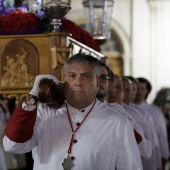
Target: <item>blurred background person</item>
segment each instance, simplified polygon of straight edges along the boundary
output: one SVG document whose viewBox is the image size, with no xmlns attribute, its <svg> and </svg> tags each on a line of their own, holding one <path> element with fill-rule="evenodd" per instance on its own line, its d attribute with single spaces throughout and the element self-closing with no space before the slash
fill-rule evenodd
<svg viewBox="0 0 170 170">
<path fill-rule="evenodd" d="M 150 141 L 146 139 L 144 132 L 140 124 L 136 121 L 134 117 L 131 116 L 131 112 L 135 112 L 130 109 L 129 110 L 125 107 L 124 106 L 123 99 L 124 101 L 124 93 L 122 80 L 119 76 L 115 75 L 114 78 L 114 82 L 109 92 L 108 93 L 108 106 L 116 110 L 117 110 L 117 112 L 128 118 L 134 130 L 134 133 L 138 147 L 139 148 L 142 161 L 142 162 L 150 158 L 152 154 L 152 145 Z M 148 167 L 148 169 L 152 168 L 153 170 L 154 163 L 152 162 L 150 167 Z M 145 124 L 146 126 L 148 125 L 146 124 Z"/>
<path fill-rule="evenodd" d="M 167 130 L 168 141 L 169 147 L 169 151 L 170 149 L 170 88 L 161 88 L 157 93 L 155 98 L 153 102 L 156 105 L 161 109 L 165 117 Z M 169 166 L 169 170 L 170 170 L 170 155 L 168 161 Z"/>
<path fill-rule="evenodd" d="M 156 164 L 156 169 L 162 169 L 161 154 L 159 142 L 157 133 L 155 127 L 155 125 L 151 116 L 146 110 L 142 108 L 135 104 L 136 95 L 138 91 L 138 83 L 137 79 L 133 78 L 135 77 L 130 76 L 126 76 L 127 78 L 131 80 L 132 84 L 132 90 L 131 101 L 130 106 L 136 109 L 141 115 L 145 120 L 146 121 L 150 131 L 152 135 L 151 134 L 152 138 L 153 154 L 155 155 L 155 159 L 156 161 L 155 166 Z"/>
<path fill-rule="evenodd" d="M 12 106 L 7 104 L 6 103 L 4 99 L 2 100 L 0 102 L 0 170 L 32 170 L 30 169 L 26 169 L 26 161 L 25 154 L 14 154 L 6 152 L 5 152 L 3 147 L 2 140 L 5 134 L 5 128 L 8 121 L 11 115 L 11 111 L 13 110 L 13 107 L 9 107 Z M 13 105 L 14 107 L 14 102 Z M 2 97 L 0 98 L 2 99 Z"/>
<path fill-rule="evenodd" d="M 8 119 L 8 118 L 7 114 L 9 113 L 6 107 L 5 102 L 4 104 L 1 100 L 0 102 L 0 170 L 7 170 L 7 164 L 5 158 L 4 151 L 2 143 L 2 140 L 5 133 L 4 134 L 5 128 L 6 123 Z"/>
<path fill-rule="evenodd" d="M 169 156 L 169 149 L 168 145 L 167 132 L 165 119 L 163 114 L 160 108 L 159 109 L 156 105 L 147 103 L 147 98 L 150 93 L 152 89 L 152 87 L 150 83 L 146 78 L 140 77 L 141 78 L 137 78 L 138 82 L 138 91 L 136 96 L 135 103 L 140 107 L 147 111 L 152 117 L 155 127 L 158 137 L 160 149 L 162 162 L 162 169 L 165 170 L 166 164 L 168 160 Z"/>
</svg>

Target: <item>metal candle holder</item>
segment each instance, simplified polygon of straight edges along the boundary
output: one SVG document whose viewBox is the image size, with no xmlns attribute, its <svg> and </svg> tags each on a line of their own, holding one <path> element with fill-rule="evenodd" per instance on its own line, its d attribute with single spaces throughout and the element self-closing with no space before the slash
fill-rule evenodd
<svg viewBox="0 0 170 170">
<path fill-rule="evenodd" d="M 43 5 L 43 9 L 46 15 L 50 20 L 51 18 L 51 24 L 53 27 L 52 33 L 53 32 L 60 32 L 60 27 L 62 23 L 61 22 L 61 18 L 62 18 L 70 11 L 71 7 L 70 8 L 71 4 L 71 0 L 44 0 L 42 4 Z"/>
</svg>

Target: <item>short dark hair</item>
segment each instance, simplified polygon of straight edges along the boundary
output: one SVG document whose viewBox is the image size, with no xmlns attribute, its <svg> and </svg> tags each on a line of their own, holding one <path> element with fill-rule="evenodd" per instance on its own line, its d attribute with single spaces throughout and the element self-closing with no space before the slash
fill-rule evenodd
<svg viewBox="0 0 170 170">
<path fill-rule="evenodd" d="M 170 88 L 161 88 L 157 93 L 155 98 L 153 102 L 154 104 L 160 107 L 163 106 L 168 103 L 169 105 L 170 103 Z"/>
<path fill-rule="evenodd" d="M 137 87 L 138 85 L 138 80 L 135 78 L 131 76 L 124 76 L 129 79 L 133 82 L 136 83 Z"/>
<path fill-rule="evenodd" d="M 114 81 L 114 75 L 113 71 L 109 68 L 110 67 L 101 61 L 99 61 L 100 67 L 102 67 L 102 66 L 106 68 L 108 73 L 109 81 L 113 83 Z"/>
<path fill-rule="evenodd" d="M 124 76 L 120 77 L 122 78 L 122 82 L 125 81 L 126 81 L 130 84 L 132 84 L 131 78 L 130 80 L 128 77 Z"/>
<path fill-rule="evenodd" d="M 114 75 L 113 71 L 109 68 L 109 72 L 110 82 L 112 82 L 113 84 L 114 80 Z"/>
<path fill-rule="evenodd" d="M 148 96 L 152 89 L 152 85 L 151 84 L 146 78 L 140 77 L 136 79 L 139 81 L 137 82 L 141 83 L 145 83 L 146 85 L 146 89 L 147 87 L 148 92 L 145 97 L 146 100 Z"/>
<path fill-rule="evenodd" d="M 90 55 L 88 55 L 84 53 L 78 53 L 76 54 L 67 60 L 64 65 L 64 71 L 68 65 L 74 63 L 87 63 L 94 66 L 95 68 L 96 76 L 99 77 L 100 71 L 100 67 L 99 60 L 96 58 Z"/>
</svg>

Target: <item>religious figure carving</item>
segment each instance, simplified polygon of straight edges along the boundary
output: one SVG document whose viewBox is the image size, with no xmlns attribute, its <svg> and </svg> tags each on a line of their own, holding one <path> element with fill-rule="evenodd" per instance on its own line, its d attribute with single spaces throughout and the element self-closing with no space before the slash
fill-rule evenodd
<svg viewBox="0 0 170 170">
<path fill-rule="evenodd" d="M 63 72 L 64 66 L 63 68 L 64 64 L 69 57 L 70 55 L 70 53 L 71 49 L 70 51 L 71 44 L 68 44 L 67 46 L 67 37 L 61 36 L 51 36 L 51 41 L 50 54 L 51 66 L 52 70 L 58 69 L 57 68 L 60 64 L 60 71 L 61 75 L 60 79 L 63 80 L 64 73 Z"/>
<path fill-rule="evenodd" d="M 1 88 L 10 89 L 27 88 L 31 88 L 33 85 L 34 80 L 35 76 L 28 73 L 28 66 L 26 63 L 26 59 L 28 52 L 23 48 L 21 49 L 22 53 L 21 54 L 17 53 L 16 56 L 16 61 L 8 56 L 6 56 L 6 66 L 3 67 L 3 70 L 6 72 L 2 75 L 1 82 Z"/>
</svg>

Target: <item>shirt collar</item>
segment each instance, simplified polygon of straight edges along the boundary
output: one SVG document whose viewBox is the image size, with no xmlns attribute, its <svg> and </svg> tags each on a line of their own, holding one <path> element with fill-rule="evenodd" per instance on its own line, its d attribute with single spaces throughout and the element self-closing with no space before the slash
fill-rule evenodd
<svg viewBox="0 0 170 170">
<path fill-rule="evenodd" d="M 88 112 L 91 108 L 94 102 L 94 101 L 88 106 L 80 110 L 74 107 L 70 106 L 68 102 L 66 101 L 65 101 L 67 104 L 69 113 L 72 115 L 82 115 L 82 116 L 87 114 Z M 96 102 L 98 102 L 97 100 Z"/>
</svg>

